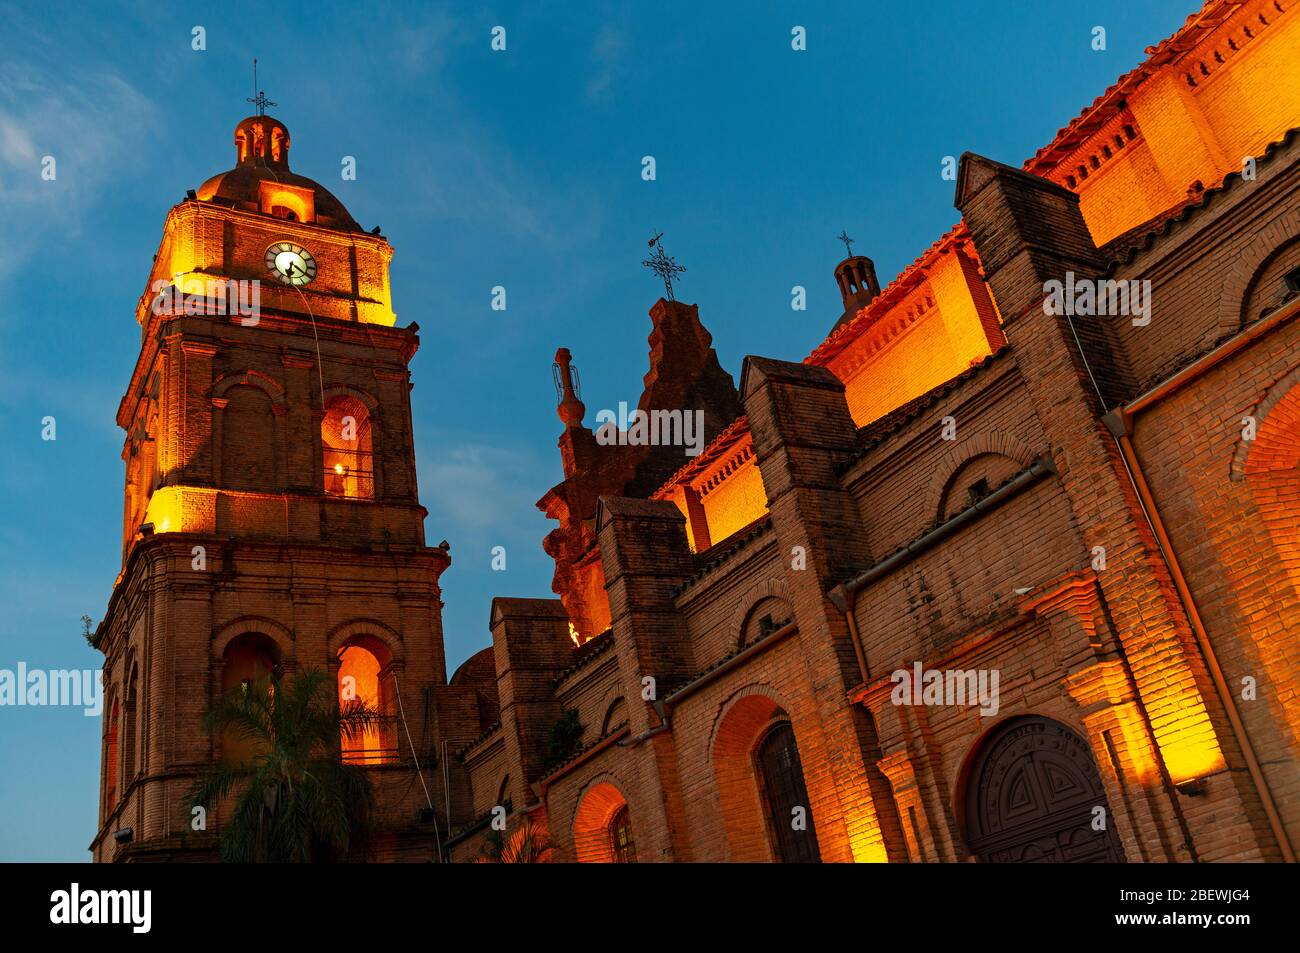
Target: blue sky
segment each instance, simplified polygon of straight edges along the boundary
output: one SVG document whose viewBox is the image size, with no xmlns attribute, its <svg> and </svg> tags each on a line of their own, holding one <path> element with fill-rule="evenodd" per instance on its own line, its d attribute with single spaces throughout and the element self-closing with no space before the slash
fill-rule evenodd
<svg viewBox="0 0 1300 953">
<path fill-rule="evenodd" d="M 58 14 L 0 2 L 0 428 L 0 668 L 98 668 L 103 659 L 80 639 L 80 616 L 101 618 L 120 562 L 123 468 L 114 414 L 141 343 L 133 315 L 168 208 L 208 177 L 233 165 L 232 127 L 250 111 L 250 59 L 293 138 L 292 167 L 329 187 L 367 229 L 379 223 L 396 248 L 391 280 L 399 324 L 419 321 L 423 345 L 413 364 L 417 460 L 429 542 L 451 541 L 453 564 L 443 578 L 449 668 L 489 643 L 487 619 L 492 596 L 550 596 L 551 564 L 539 545 L 551 525 L 533 505 L 561 476 L 550 365 L 557 345 L 572 349 L 589 413 L 638 398 L 647 360 L 648 310 L 663 288 L 640 264 L 652 229 L 663 230 L 668 251 L 687 267 L 677 297 L 698 304 L 724 366 L 735 377 L 746 353 L 802 360 L 842 311 L 831 273 L 843 250 L 833 237 L 846 228 L 886 283 L 958 218 L 940 161 L 969 149 L 1017 165 L 1185 19 L 1195 0 L 881 3 L 663 3 L 490 4 L 192 4 L 59 5 Z M 71 708 L 0 708 L 0 860 L 83 860 L 96 822 L 100 721 Z M 808 311 L 791 311 L 791 286 L 808 288 Z M 508 571 L 490 571 L 490 549 L 507 547 Z M 492 286 L 507 287 L 507 312 L 490 310 Z M 342 156 L 357 157 L 357 181 L 340 180 Z M 507 51 L 490 51 L 490 30 L 506 27 Z M 790 49 L 793 26 L 807 28 L 807 51 Z M 58 160 L 55 182 L 40 179 L 43 155 Z M 642 156 L 656 157 L 657 180 L 641 180 Z M 193 26 L 206 27 L 207 51 L 191 50 Z M 45 415 L 57 418 L 57 441 L 40 439 Z M 1106 27 L 1107 50 L 1091 49 L 1093 26 Z"/>
</svg>

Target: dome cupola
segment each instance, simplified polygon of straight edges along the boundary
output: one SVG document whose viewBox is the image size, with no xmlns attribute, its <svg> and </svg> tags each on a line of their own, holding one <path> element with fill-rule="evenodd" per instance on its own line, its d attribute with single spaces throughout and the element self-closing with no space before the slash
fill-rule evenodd
<svg viewBox="0 0 1300 953">
<path fill-rule="evenodd" d="M 284 170 L 289 170 L 288 155 L 290 140 L 288 129 L 282 122 L 266 115 L 255 115 L 244 119 L 235 127 L 235 138 L 237 165 L 265 165 Z"/>
<path fill-rule="evenodd" d="M 881 293 L 872 260 L 864 256 L 852 254 L 851 246 L 855 241 L 843 230 L 837 239 L 845 244 L 848 256 L 836 266 L 834 273 L 844 306 L 843 314 L 836 323 L 837 328 L 853 319 L 856 314 L 872 302 Z"/>
<path fill-rule="evenodd" d="M 236 163 L 234 168 L 208 179 L 195 191 L 197 199 L 303 222 L 350 231 L 361 231 L 360 227 L 337 198 L 317 182 L 290 171 L 288 159 L 290 136 L 287 125 L 269 115 L 259 114 L 243 119 L 235 128 Z"/>
</svg>

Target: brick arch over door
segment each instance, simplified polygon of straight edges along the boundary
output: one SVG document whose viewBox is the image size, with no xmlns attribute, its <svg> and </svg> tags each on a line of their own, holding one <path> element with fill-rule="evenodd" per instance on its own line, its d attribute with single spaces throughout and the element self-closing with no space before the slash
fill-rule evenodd
<svg viewBox="0 0 1300 953">
<path fill-rule="evenodd" d="M 1022 469 L 1030 466 L 1036 458 L 1036 454 L 1027 444 L 1018 438 L 1002 432 L 981 432 L 970 437 L 958 440 L 955 446 L 946 452 L 934 466 L 926 494 L 926 512 L 937 519 L 942 518 L 942 508 L 951 482 L 965 464 L 981 455 L 994 454 L 1010 458 L 1020 465 Z"/>
<path fill-rule="evenodd" d="M 1287 728 L 1289 750 L 1294 752 L 1300 744 L 1300 698 L 1287 689 L 1300 667 L 1300 640 L 1295 637 L 1294 621 L 1300 614 L 1300 478 L 1300 365 L 1279 378 L 1250 413 L 1256 420 L 1255 439 L 1247 440 L 1239 433 L 1230 473 L 1232 481 L 1245 484 L 1248 502 L 1236 519 L 1242 534 L 1250 533 L 1252 525 L 1264 531 L 1255 537 L 1255 553 L 1263 557 L 1259 575 L 1249 584 L 1236 586 L 1238 606 L 1251 623 L 1244 646 L 1254 665 L 1264 669 L 1259 675 L 1260 701 L 1267 705 L 1274 725 Z M 1235 576 L 1241 572 L 1234 567 L 1230 570 Z"/>
<path fill-rule="evenodd" d="M 709 742 L 709 750 L 727 842 L 728 860 L 732 862 L 772 862 L 776 857 L 769 828 L 768 810 L 760 786 L 755 758 L 755 751 L 772 729 L 782 722 L 793 723 L 789 707 L 769 685 L 757 684 L 741 689 L 720 705 Z M 807 833 L 815 839 L 815 825 L 811 804 L 805 804 L 808 815 Z"/>
<path fill-rule="evenodd" d="M 1232 335 L 1253 319 L 1244 312 L 1255 278 L 1267 268 L 1272 259 L 1300 235 L 1300 210 L 1293 210 L 1269 225 L 1254 239 L 1234 256 L 1234 263 L 1225 273 L 1220 294 L 1215 340 Z"/>
<path fill-rule="evenodd" d="M 583 863 L 610 863 L 616 859 L 609 825 L 623 808 L 627 808 L 635 831 L 636 816 L 623 792 L 628 788 L 611 773 L 605 772 L 588 782 L 577 802 L 571 827 L 576 861 Z"/>
</svg>

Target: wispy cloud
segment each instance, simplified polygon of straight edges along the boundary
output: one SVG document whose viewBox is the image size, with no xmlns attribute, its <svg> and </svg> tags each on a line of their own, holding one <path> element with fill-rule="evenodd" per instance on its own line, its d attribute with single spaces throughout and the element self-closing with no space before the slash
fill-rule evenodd
<svg viewBox="0 0 1300 953">
<path fill-rule="evenodd" d="M 466 444 L 450 448 L 443 457 L 419 468 L 421 498 L 430 511 L 430 525 L 454 540 L 458 538 L 491 544 L 521 542 L 536 546 L 538 528 L 545 521 L 534 505 L 546 487 L 539 488 L 537 474 L 544 471 L 543 463 L 529 452 L 479 444 Z M 537 514 L 535 522 L 527 519 L 529 512 Z"/>
<path fill-rule="evenodd" d="M 111 68 L 60 65 L 57 69 L 32 54 L 6 60 L 0 67 L 0 281 L 13 271 L 56 230 L 62 239 L 78 234 L 85 214 L 111 186 L 112 180 L 147 139 L 155 111 L 148 99 Z M 51 168 L 54 178 L 43 178 L 42 171 Z"/>
<path fill-rule="evenodd" d="M 425 76 L 439 73 L 447 62 L 448 52 L 451 47 L 465 41 L 465 30 L 446 9 L 429 9 L 413 17 L 403 16 L 400 25 L 391 25 L 389 35 L 395 40 L 394 51 L 395 65 L 409 76 Z"/>
<path fill-rule="evenodd" d="M 627 35 L 623 30 L 611 24 L 605 24 L 598 32 L 592 47 L 592 73 L 586 88 L 587 98 L 593 101 L 603 99 L 609 91 L 616 74 L 624 64 L 627 45 Z"/>
</svg>

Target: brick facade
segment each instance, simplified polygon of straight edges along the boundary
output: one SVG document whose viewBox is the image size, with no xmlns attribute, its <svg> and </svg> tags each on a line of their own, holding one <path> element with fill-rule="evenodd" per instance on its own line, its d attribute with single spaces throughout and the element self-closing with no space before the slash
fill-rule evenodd
<svg viewBox="0 0 1300 953">
<path fill-rule="evenodd" d="M 449 550 L 425 546 L 414 477 L 407 365 L 418 339 L 394 325 L 387 295 L 387 242 L 350 229 L 340 205 L 331 224 L 273 227 L 219 183 L 169 217 L 164 246 L 237 278 L 243 249 L 284 238 L 327 248 L 343 233 L 363 250 L 346 285 L 357 304 L 306 314 L 281 290 L 255 329 L 227 318 L 142 316 L 146 344 L 118 418 L 129 437 L 125 565 L 100 632 L 109 688 L 103 805 L 95 859 L 115 860 L 114 830 L 135 828 L 123 856 L 202 856 L 212 843 L 190 833 L 180 796 L 196 769 L 218 755 L 197 717 L 221 686 L 229 646 L 256 632 L 283 665 L 337 668 L 342 648 L 371 645 L 404 695 L 407 721 L 435 808 L 431 825 L 408 750 L 370 768 L 383 797 L 382 859 L 479 856 L 495 826 L 515 831 L 524 815 L 546 830 L 565 861 L 762 861 L 793 859 L 854 862 L 1291 860 L 1300 832 L 1300 337 L 1295 276 L 1300 249 L 1300 98 L 1262 81 L 1300 41 L 1298 14 L 1255 0 L 1208 4 L 1019 170 L 970 153 L 961 159 L 954 201 L 963 219 L 884 290 L 858 257 L 835 269 L 846 311 L 805 362 L 748 356 L 736 384 L 720 365 L 696 306 L 661 299 L 654 307 L 641 411 L 701 411 L 707 447 L 695 458 L 678 446 L 611 445 L 586 426 L 567 348 L 557 353 L 562 480 L 537 505 L 559 524 L 543 544 L 556 563 L 554 599 L 495 598 L 490 611 L 491 644 L 446 678 L 437 587 Z M 373 493 L 360 499 L 329 494 L 320 424 L 336 395 L 357 397 L 372 422 Z M 1149 315 L 1056 314 L 1047 289 L 1069 282 L 1149 282 Z M 923 696 L 917 670 L 954 686 L 996 685 L 991 697 Z M 172 251 L 156 277 L 192 270 Z M 208 569 L 190 569 L 193 545 L 206 546 Z M 1251 15 L 1269 21 L 1242 40 Z"/>
</svg>

